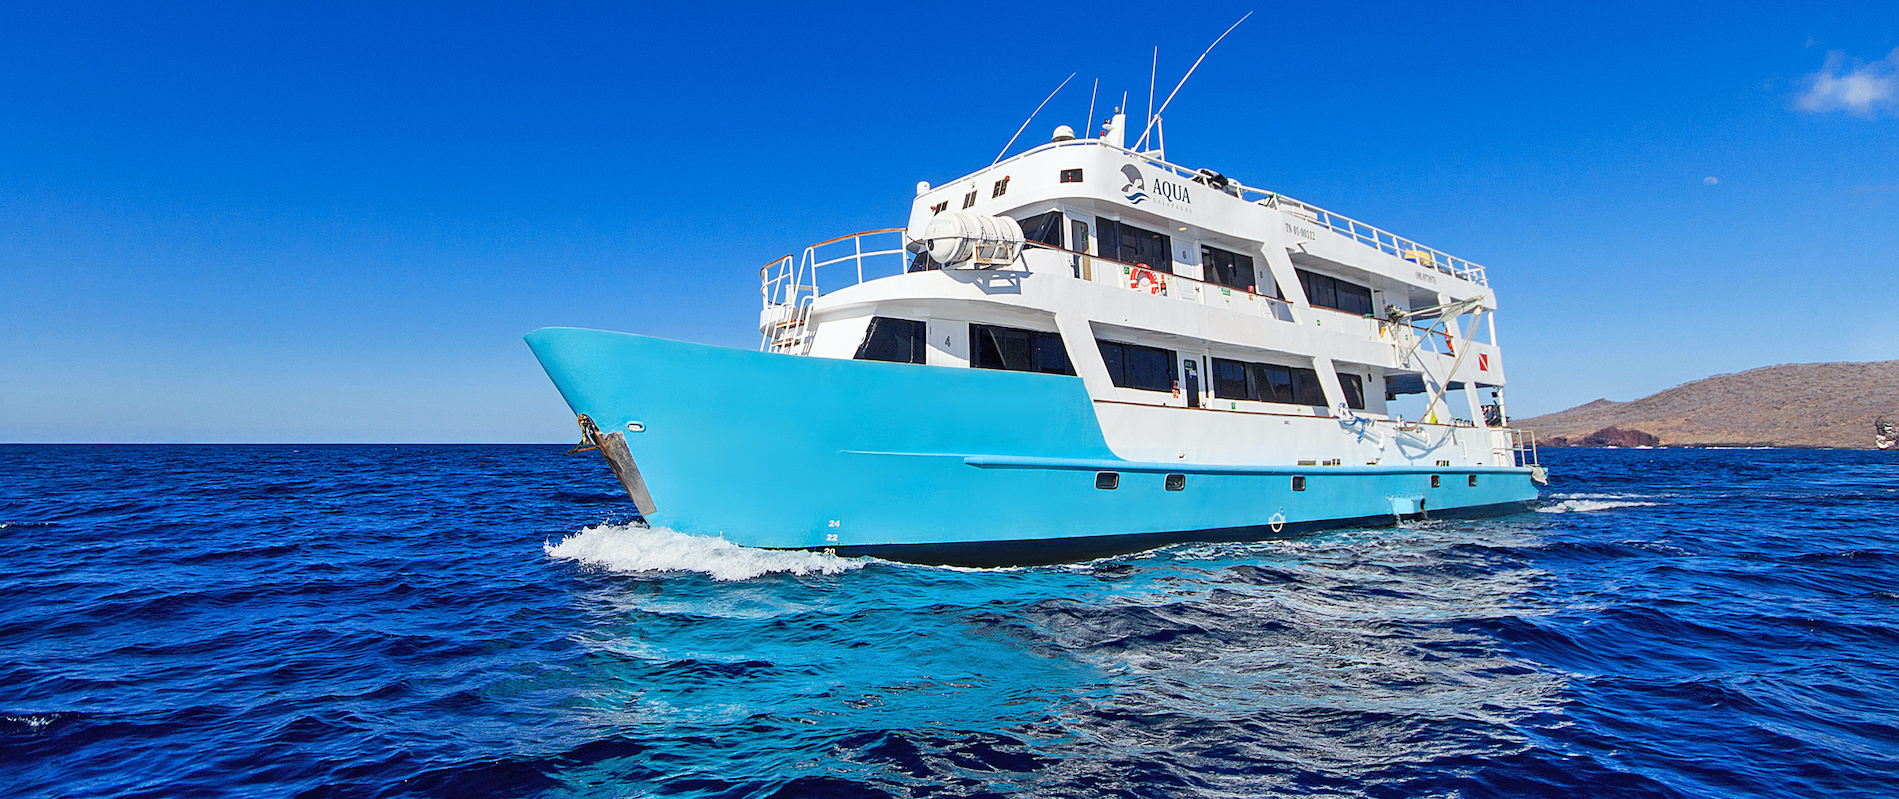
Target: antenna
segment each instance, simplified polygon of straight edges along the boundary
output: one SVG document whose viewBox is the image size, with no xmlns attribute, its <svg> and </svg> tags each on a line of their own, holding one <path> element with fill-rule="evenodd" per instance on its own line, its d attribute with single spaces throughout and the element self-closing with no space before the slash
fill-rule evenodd
<svg viewBox="0 0 1899 799">
<path fill-rule="evenodd" d="M 1250 17 L 1253 12 L 1249 12 L 1220 35 L 1194 63 L 1162 104 L 1158 113 L 1164 113 L 1165 109 L 1187 80 L 1211 51 L 1231 32 Z M 1146 140 L 1149 130 L 1145 128 L 1134 149 L 1139 150 L 1141 146 Z M 1150 130 L 1154 125 L 1154 117 L 1150 116 L 1148 126 Z"/>
<path fill-rule="evenodd" d="M 1094 80 L 1094 87 L 1091 91 L 1090 106 L 1083 130 L 1086 133 L 1092 132 L 1094 125 L 1093 118 L 1096 96 L 1098 93 L 1099 77 Z M 1098 133 L 1093 138 L 1099 138 Z"/>
<path fill-rule="evenodd" d="M 1153 60 L 1151 64 L 1150 75 L 1150 88 L 1148 100 L 1149 102 L 1148 108 L 1147 121 L 1150 127 L 1154 112 L 1153 98 L 1157 71 L 1158 47 L 1156 46 L 1153 51 Z M 1138 152 L 1140 143 L 1137 141 L 1136 149 Z M 1142 141 L 1146 138 L 1144 135 Z"/>
<path fill-rule="evenodd" d="M 1074 77 L 1076 73 L 1071 73 L 1071 75 L 1064 79 L 1048 97 L 1044 99 L 1023 123 L 1016 133 L 1008 142 L 992 163 L 992 166 L 1000 161 L 1002 157 L 1031 122 L 1036 114 Z"/>
</svg>

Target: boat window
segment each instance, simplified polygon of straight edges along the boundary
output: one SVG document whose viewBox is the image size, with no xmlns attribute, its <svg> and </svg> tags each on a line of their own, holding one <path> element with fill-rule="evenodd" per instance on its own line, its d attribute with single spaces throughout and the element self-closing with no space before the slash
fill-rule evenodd
<svg viewBox="0 0 1899 799">
<path fill-rule="evenodd" d="M 974 205 L 976 201 L 978 192 L 974 190 L 970 190 L 965 196 L 962 205 L 962 209 L 967 209 Z"/>
<path fill-rule="evenodd" d="M 1338 376 L 1347 406 L 1355 410 L 1364 410 L 1366 406 L 1364 397 L 1363 378 L 1354 374 L 1340 373 Z"/>
<path fill-rule="evenodd" d="M 1320 406 L 1327 405 L 1315 370 L 1269 364 L 1250 363 L 1217 358 L 1212 361 L 1215 397 L 1219 398 Z"/>
<path fill-rule="evenodd" d="M 1003 196 L 1007 191 L 1010 178 L 1006 176 L 994 182 L 992 198 Z"/>
<path fill-rule="evenodd" d="M 1075 372 L 1067 356 L 1059 334 L 979 324 L 970 324 L 970 334 L 974 350 L 973 366 L 979 368 L 1066 375 L 1073 376 Z"/>
<path fill-rule="evenodd" d="M 1167 235 L 1158 232 L 1148 231 L 1109 219 L 1096 218 L 1096 234 L 1098 242 L 1097 254 L 1102 257 L 1131 264 L 1142 264 L 1159 271 L 1172 273 L 1171 240 Z"/>
<path fill-rule="evenodd" d="M 1096 476 L 1095 485 L 1097 489 L 1108 490 L 1113 490 L 1118 488 L 1118 481 L 1119 475 L 1115 472 L 1098 472 Z"/>
<path fill-rule="evenodd" d="M 1305 475 L 1296 475 L 1291 477 L 1292 491 L 1302 491 L 1306 490 L 1306 486 L 1307 480 Z"/>
<path fill-rule="evenodd" d="M 1063 217 L 1060 211 L 1049 211 L 1049 212 L 1019 220 L 1026 240 L 1049 245 L 1060 248 L 1064 246 L 1062 239 L 1062 227 Z"/>
<path fill-rule="evenodd" d="M 1164 488 L 1168 491 L 1183 491 L 1186 485 L 1186 479 L 1184 474 L 1167 474 L 1164 479 Z"/>
<path fill-rule="evenodd" d="M 1172 392 L 1175 388 L 1176 377 L 1173 352 L 1163 349 L 1116 342 L 1096 340 L 1113 384 L 1118 387 L 1152 391 Z"/>
<path fill-rule="evenodd" d="M 1071 245 L 1069 249 L 1083 253 L 1089 253 L 1089 228 L 1087 222 L 1082 219 L 1071 220 L 1070 229 L 1070 239 Z"/>
<path fill-rule="evenodd" d="M 1060 171 L 1060 183 L 1078 183 L 1083 182 L 1083 170 L 1080 168 L 1066 169 Z"/>
<path fill-rule="evenodd" d="M 866 335 L 855 355 L 855 359 L 919 364 L 926 363 L 926 326 L 924 322 L 875 316 L 871 321 Z"/>
<path fill-rule="evenodd" d="M 1371 289 L 1332 277 L 1300 269 L 1296 272 L 1311 305 L 1357 314 L 1370 315 L 1374 313 Z"/>
<path fill-rule="evenodd" d="M 1254 268 L 1252 259 L 1248 256 L 1230 252 L 1209 246 L 1202 246 L 1203 279 L 1207 282 L 1248 291 L 1254 291 L 1256 285 Z"/>
<path fill-rule="evenodd" d="M 948 201 L 946 200 L 932 206 L 931 207 L 932 214 L 939 214 L 945 210 L 948 205 Z"/>
<path fill-rule="evenodd" d="M 1434 474 L 1430 476 L 1430 487 L 1435 488 L 1441 487 L 1441 475 Z"/>
<path fill-rule="evenodd" d="M 917 272 L 943 269 L 942 265 L 930 257 L 927 249 L 915 253 L 907 269 L 908 272 Z"/>
<path fill-rule="evenodd" d="M 1316 371 L 1309 369 L 1295 369 L 1290 369 L 1293 379 L 1295 400 L 1296 404 L 1316 406 L 1323 406 L 1327 405 Z"/>
</svg>

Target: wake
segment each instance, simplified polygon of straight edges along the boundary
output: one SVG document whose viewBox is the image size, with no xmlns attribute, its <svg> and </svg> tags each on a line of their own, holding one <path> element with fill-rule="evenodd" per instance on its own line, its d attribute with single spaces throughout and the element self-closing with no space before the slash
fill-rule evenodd
<svg viewBox="0 0 1899 799">
<path fill-rule="evenodd" d="M 815 552 L 759 549 L 741 546 L 723 539 L 690 535 L 667 529 L 626 524 L 590 526 L 555 543 L 544 543 L 544 551 L 549 557 L 599 566 L 618 573 L 699 572 L 719 581 L 742 581 L 773 573 L 807 574 L 837 574 L 862 568 L 871 559 L 839 557 Z"/>
</svg>

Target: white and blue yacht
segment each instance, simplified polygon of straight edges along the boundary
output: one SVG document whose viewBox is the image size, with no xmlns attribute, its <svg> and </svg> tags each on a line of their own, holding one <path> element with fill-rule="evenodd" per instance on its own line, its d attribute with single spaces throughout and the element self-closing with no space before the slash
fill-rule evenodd
<svg viewBox="0 0 1899 799">
<path fill-rule="evenodd" d="M 945 565 L 1029 565 L 1089 559 L 1186 541 L 1250 540 L 1410 517 L 1512 512 L 1535 498 L 1543 475 L 1528 437 L 1510 428 L 1503 396 L 1506 368 L 1495 333 L 1496 299 L 1481 266 L 1302 202 L 1125 146 L 1126 116 L 1116 113 L 1096 138 L 1077 138 L 1064 125 L 1049 142 L 938 187 L 920 183 L 905 227 L 854 234 L 813 246 L 762 268 L 761 349 L 749 351 L 588 329 L 546 328 L 527 335 L 529 345 L 649 524 L 756 547 L 808 549 Z M 690 363 L 697 377 L 689 389 L 663 377 Z"/>
</svg>

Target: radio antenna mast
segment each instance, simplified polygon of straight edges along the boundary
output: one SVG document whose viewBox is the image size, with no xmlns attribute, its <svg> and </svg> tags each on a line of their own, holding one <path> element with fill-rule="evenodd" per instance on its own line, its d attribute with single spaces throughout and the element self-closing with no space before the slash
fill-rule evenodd
<svg viewBox="0 0 1899 799">
<path fill-rule="evenodd" d="M 1254 13 L 1250 11 L 1220 35 L 1194 63 L 1162 104 L 1158 112 L 1151 114 L 1148 125 L 1137 142 L 1135 148 L 1137 152 L 1145 142 L 1149 132 L 1154 126 L 1159 113 L 1164 113 L 1165 109 L 1187 80 L 1204 60 L 1207 55 L 1230 33 Z"/>
<path fill-rule="evenodd" d="M 1088 113 L 1083 130 L 1084 134 L 1094 133 L 1090 138 L 1099 138 L 1099 134 L 1094 132 L 1094 127 L 1093 116 L 1095 107 L 1096 97 L 1098 93 L 1099 78 L 1094 79 L 1094 86 L 1091 92 L 1090 104 Z"/>
<path fill-rule="evenodd" d="M 1154 113 L 1154 94 L 1157 72 L 1158 46 L 1153 49 L 1153 59 L 1151 63 L 1150 76 L 1149 104 L 1147 118 L 1147 122 L 1150 127 Z M 1144 127 L 1144 134 L 1141 141 L 1137 141 L 1136 150 L 1140 150 L 1140 143 L 1144 142 L 1146 129 Z"/>
<path fill-rule="evenodd" d="M 1032 121 L 1034 117 L 1077 73 L 1073 73 L 1065 79 L 1050 94 L 1029 116 L 1015 134 L 998 154 L 991 166 L 999 162 L 1016 140 Z"/>
</svg>

